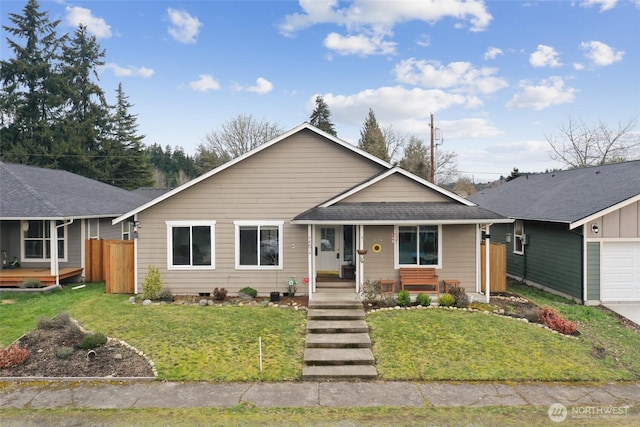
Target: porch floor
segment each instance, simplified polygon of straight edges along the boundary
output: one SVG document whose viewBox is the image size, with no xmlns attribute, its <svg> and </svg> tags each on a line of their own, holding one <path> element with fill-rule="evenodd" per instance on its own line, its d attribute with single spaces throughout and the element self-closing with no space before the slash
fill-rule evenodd
<svg viewBox="0 0 640 427">
<path fill-rule="evenodd" d="M 25 279 L 37 279 L 45 286 L 56 284 L 56 276 L 50 274 L 50 268 L 21 268 L 23 267 L 15 269 L 0 269 L 0 287 L 18 287 Z M 67 279 L 72 277 L 81 275 L 84 269 L 80 267 L 67 267 L 65 268 L 60 268 L 59 275 L 59 280 Z"/>
</svg>

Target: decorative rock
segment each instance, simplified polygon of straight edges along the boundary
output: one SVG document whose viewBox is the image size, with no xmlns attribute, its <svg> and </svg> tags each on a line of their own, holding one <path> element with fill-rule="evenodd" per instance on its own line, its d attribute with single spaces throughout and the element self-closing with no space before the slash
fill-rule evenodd
<svg viewBox="0 0 640 427">
<path fill-rule="evenodd" d="M 134 296 L 130 296 L 132 297 L 129 297 L 128 302 L 131 304 L 135 304 L 136 302 L 136 300 Z"/>
<path fill-rule="evenodd" d="M 143 306 L 148 306 L 152 304 L 152 301 L 149 299 L 145 299 L 143 302 Z"/>
<path fill-rule="evenodd" d="M 202 306 L 206 306 L 208 303 L 206 299 L 202 299 L 199 301 L 199 305 Z"/>
<path fill-rule="evenodd" d="M 122 354 L 118 353 L 117 353 L 113 355 L 113 358 L 116 360 L 122 360 L 123 358 Z"/>
<path fill-rule="evenodd" d="M 208 300 L 207 303 L 207 305 L 211 306 L 215 305 L 214 301 L 210 300 Z"/>
</svg>

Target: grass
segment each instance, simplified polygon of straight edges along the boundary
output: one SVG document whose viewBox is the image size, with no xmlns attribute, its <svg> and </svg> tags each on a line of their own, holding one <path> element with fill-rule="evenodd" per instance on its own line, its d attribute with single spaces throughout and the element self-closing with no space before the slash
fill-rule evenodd
<svg viewBox="0 0 640 427">
<path fill-rule="evenodd" d="M 598 308 L 576 305 L 567 300 L 511 282 L 509 291 L 519 293 L 542 305 L 551 305 L 567 318 L 578 323 L 581 334 L 578 338 L 562 337 L 530 324 L 485 314 L 442 309 L 381 311 L 367 315 L 380 379 L 391 380 L 583 381 L 640 380 L 640 359 L 636 356 L 640 343 L 640 331 L 621 326 L 614 316 Z M 24 333 L 34 328 L 38 317 L 43 314 L 50 317 L 61 311 L 67 311 L 88 329 L 125 340 L 144 352 L 155 361 L 161 380 L 249 381 L 279 381 L 298 380 L 301 376 L 304 345 L 305 312 L 261 307 L 212 307 L 165 305 L 142 306 L 127 303 L 128 296 L 104 294 L 104 284 L 89 284 L 86 288 L 74 290 L 68 288 L 45 295 L 4 293 L 0 297 L 15 302 L 0 306 L 0 345 L 8 345 Z M 263 371 L 259 369 L 259 337 L 262 341 Z"/>
<path fill-rule="evenodd" d="M 485 426 L 548 426 L 553 424 L 548 417 L 548 407 L 500 407 L 394 408 L 378 407 L 356 408 L 258 408 L 248 403 L 230 408 L 144 409 L 109 410 L 59 409 L 45 409 L 3 410 L 0 416 L 0 420 L 4 426 L 42 425 L 74 425 L 145 426 L 167 425 L 178 426 L 209 425 L 225 426 L 229 425 L 258 426 L 276 425 L 283 426 L 331 426 L 335 425 L 354 426 L 404 425 L 419 426 L 458 426 L 462 425 Z M 638 425 L 640 421 L 640 414 L 632 408 L 623 418 L 614 418 L 606 419 L 606 426 L 625 426 Z M 579 419 L 579 425 L 588 426 L 601 426 L 604 419 Z M 574 425 L 569 419 L 566 423 Z"/>
</svg>

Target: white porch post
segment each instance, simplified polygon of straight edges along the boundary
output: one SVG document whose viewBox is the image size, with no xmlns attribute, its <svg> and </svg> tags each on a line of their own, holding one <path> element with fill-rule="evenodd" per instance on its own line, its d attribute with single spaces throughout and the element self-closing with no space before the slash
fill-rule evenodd
<svg viewBox="0 0 640 427">
<path fill-rule="evenodd" d="M 490 301 L 490 224 L 487 224 L 486 227 L 485 253 L 485 282 L 486 302 L 489 303 Z"/>
<path fill-rule="evenodd" d="M 50 247 L 50 274 L 53 276 L 57 276 L 58 272 L 58 252 L 57 237 L 56 220 L 49 220 L 49 233 L 50 237 L 49 241 Z"/>
<path fill-rule="evenodd" d="M 358 269 L 357 279 L 355 289 L 356 287 L 356 293 L 360 292 L 362 284 L 364 283 L 364 255 L 358 254 Z M 358 250 L 364 249 L 364 225 L 359 225 L 358 230 Z"/>
<path fill-rule="evenodd" d="M 308 225 L 308 278 L 309 276 L 308 290 L 309 300 L 313 299 L 313 294 L 315 290 L 315 277 L 313 265 L 313 259 L 314 255 L 313 246 L 314 225 Z"/>
</svg>

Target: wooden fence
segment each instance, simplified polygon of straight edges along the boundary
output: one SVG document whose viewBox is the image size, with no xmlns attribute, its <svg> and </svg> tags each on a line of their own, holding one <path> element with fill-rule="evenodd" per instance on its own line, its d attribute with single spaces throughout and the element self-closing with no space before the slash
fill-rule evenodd
<svg viewBox="0 0 640 427">
<path fill-rule="evenodd" d="M 490 248 L 490 292 L 506 292 L 506 245 L 492 242 Z M 485 291 L 485 269 L 486 246 L 484 242 L 482 242 L 481 247 L 481 291 Z"/>
<path fill-rule="evenodd" d="M 106 293 L 123 293 L 130 294 L 134 293 L 134 240 L 87 240 L 85 245 L 86 265 L 85 275 L 87 281 L 106 281 Z"/>
</svg>

